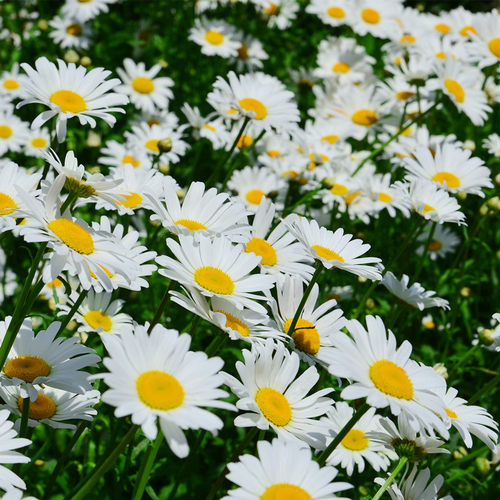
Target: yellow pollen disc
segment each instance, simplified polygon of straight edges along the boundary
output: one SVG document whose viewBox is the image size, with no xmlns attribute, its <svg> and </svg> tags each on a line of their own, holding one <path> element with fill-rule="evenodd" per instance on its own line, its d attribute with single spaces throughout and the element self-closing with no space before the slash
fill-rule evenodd
<svg viewBox="0 0 500 500">
<path fill-rule="evenodd" d="M 283 171 L 282 174 L 285 177 L 289 177 L 293 179 L 297 179 L 295 178 L 299 177 L 300 173 L 294 170 L 286 170 L 288 171 Z"/>
<path fill-rule="evenodd" d="M 276 150 L 268 150 L 267 152 L 268 156 L 272 157 L 276 157 L 281 155 L 280 151 Z"/>
<path fill-rule="evenodd" d="M 0 192 L 0 215 L 8 215 L 14 212 L 14 209 L 18 207 L 17 206 L 13 199 L 8 195 L 4 193 Z"/>
<path fill-rule="evenodd" d="M 205 36 L 205 40 L 209 43 L 213 45 L 219 45 L 223 43 L 224 41 L 224 35 L 221 33 L 217 31 L 213 30 L 210 30 L 206 32 Z"/>
<path fill-rule="evenodd" d="M 327 9 L 327 14 L 331 17 L 337 19 L 341 19 L 345 17 L 345 10 L 339 7 L 331 7 Z"/>
<path fill-rule="evenodd" d="M 248 326 L 237 317 L 225 311 L 221 310 L 215 310 L 212 312 L 218 312 L 224 314 L 226 317 L 226 322 L 225 327 L 233 330 L 245 337 L 249 337 L 250 330 Z"/>
<path fill-rule="evenodd" d="M 354 191 L 354 192 L 345 196 L 344 195 L 344 200 L 347 205 L 350 205 L 354 200 L 357 197 L 361 194 L 361 191 Z"/>
<path fill-rule="evenodd" d="M 48 283 L 45 285 L 49 288 L 56 288 L 62 286 L 63 284 L 61 280 L 57 278 L 54 279 L 54 280 L 49 283 Z"/>
<path fill-rule="evenodd" d="M 140 161 L 135 159 L 133 155 L 125 155 L 122 159 L 122 164 L 130 164 L 135 168 L 139 166 L 140 165 Z"/>
<path fill-rule="evenodd" d="M 195 270 L 194 275 L 194 279 L 199 286 L 215 294 L 228 295 L 232 295 L 235 287 L 234 283 L 231 277 L 220 269 L 210 266 L 204 266 Z"/>
<path fill-rule="evenodd" d="M 316 251 L 316 252 L 320 258 L 321 257 L 329 261 L 332 260 L 337 260 L 341 262 L 345 262 L 343 257 L 330 249 L 320 245 L 312 245 L 311 248 Z"/>
<path fill-rule="evenodd" d="M 449 25 L 442 23 L 440 23 L 434 26 L 435 30 L 441 33 L 446 34 L 451 30 L 450 26 L 447 26 Z"/>
<path fill-rule="evenodd" d="M 273 3 L 271 3 L 268 7 L 264 9 L 264 11 L 267 15 L 271 16 L 276 15 L 279 9 L 279 7 L 277 4 Z"/>
<path fill-rule="evenodd" d="M 28 416 L 31 419 L 37 420 L 48 419 L 55 415 L 57 409 L 56 405 L 52 399 L 44 394 L 39 393 L 37 399 L 34 401 L 30 401 Z M 22 413 L 23 403 L 23 398 L 19 397 L 17 401 L 18 408 Z"/>
<path fill-rule="evenodd" d="M 342 62 L 338 62 L 334 64 L 332 68 L 332 71 L 336 73 L 342 73 L 344 74 L 350 71 L 350 66 L 346 63 Z"/>
<path fill-rule="evenodd" d="M 180 219 L 175 222 L 176 225 L 181 225 L 188 229 L 190 231 L 205 230 L 208 228 L 204 225 L 196 221 L 188 219 Z"/>
<path fill-rule="evenodd" d="M 367 448 L 369 444 L 369 440 L 366 436 L 364 432 L 356 429 L 351 429 L 347 434 L 342 440 L 341 443 L 343 447 L 353 451 L 359 451 L 363 450 Z"/>
<path fill-rule="evenodd" d="M 446 57 L 446 53 L 442 51 L 435 53 L 435 57 L 441 59 L 445 59 Z"/>
<path fill-rule="evenodd" d="M 327 135 L 322 137 L 321 140 L 322 141 L 328 142 L 329 144 L 333 144 L 337 141 L 339 136 L 337 135 L 333 135 Z"/>
<path fill-rule="evenodd" d="M 408 91 L 401 91 L 396 93 L 396 98 L 399 100 L 406 100 L 414 96 L 415 94 L 414 92 Z"/>
<path fill-rule="evenodd" d="M 93 310 L 86 313 L 83 317 L 90 327 L 96 330 L 100 327 L 104 329 L 106 332 L 111 330 L 112 324 L 111 318 L 103 312 L 98 310 Z"/>
<path fill-rule="evenodd" d="M 245 43 L 241 42 L 241 45 L 238 50 L 238 58 L 242 60 L 247 60 L 248 58 L 248 47 Z"/>
<path fill-rule="evenodd" d="M 236 146 L 240 149 L 244 149 L 252 145 L 253 141 L 253 138 L 248 135 L 245 134 L 241 135 Z"/>
<path fill-rule="evenodd" d="M 52 94 L 49 101 L 55 104 L 60 108 L 61 112 L 65 112 L 78 113 L 85 111 L 87 108 L 85 100 L 78 94 L 72 91 L 68 90 L 58 90 Z"/>
<path fill-rule="evenodd" d="M 82 33 L 82 27 L 78 24 L 71 24 L 66 28 L 66 32 L 70 35 L 75 36 L 80 36 Z"/>
<path fill-rule="evenodd" d="M 458 416 L 453 410 L 446 408 L 445 409 L 446 413 L 450 418 L 454 418 L 454 419 L 458 418 Z"/>
<path fill-rule="evenodd" d="M 45 138 L 41 137 L 36 137 L 31 140 L 31 146 L 37 148 L 44 148 L 48 145 L 48 141 Z"/>
<path fill-rule="evenodd" d="M 213 132 L 217 131 L 216 130 L 216 128 L 210 125 L 205 123 L 203 126 L 203 128 L 207 129 Z"/>
<path fill-rule="evenodd" d="M 143 94 L 148 94 L 154 91 L 154 85 L 153 81 L 149 78 L 145 77 L 137 77 L 133 79 L 132 84 L 133 89 L 137 92 Z"/>
<path fill-rule="evenodd" d="M 13 132 L 12 128 L 10 126 L 6 125 L 0 125 L 0 138 L 3 139 L 7 139 L 12 136 Z"/>
<path fill-rule="evenodd" d="M 394 63 L 399 66 L 400 64 L 401 66 L 401 57 L 397 57 L 394 59 Z"/>
<path fill-rule="evenodd" d="M 430 211 L 435 211 L 435 208 L 429 205 L 424 203 L 424 207 L 423 212 L 425 214 Z"/>
<path fill-rule="evenodd" d="M 488 43 L 488 47 L 491 52 L 497 57 L 500 58 L 500 38 L 492 38 Z"/>
<path fill-rule="evenodd" d="M 23 355 L 12 359 L 5 364 L 4 371 L 5 375 L 10 378 L 14 378 L 15 377 L 30 383 L 38 377 L 48 376 L 51 371 L 51 367 L 41 357 L 27 355 Z"/>
<path fill-rule="evenodd" d="M 389 195 L 383 192 L 380 192 L 378 196 L 378 200 L 385 203 L 388 203 L 393 200 L 392 196 Z"/>
<path fill-rule="evenodd" d="M 255 400 L 265 418 L 277 426 L 285 426 L 290 422 L 292 415 L 291 407 L 288 401 L 284 395 L 274 389 L 267 387 L 258 390 L 255 397 Z"/>
<path fill-rule="evenodd" d="M 446 90 L 454 96 L 457 102 L 461 103 L 464 102 L 465 98 L 465 92 L 463 88 L 457 81 L 450 79 L 445 79 L 444 83 Z"/>
<path fill-rule="evenodd" d="M 152 370 L 143 373 L 136 379 L 136 387 L 139 399 L 147 406 L 153 409 L 165 411 L 171 410 L 181 406 L 184 400 L 185 394 L 183 387 L 175 377 L 167 373 L 156 370 Z"/>
<path fill-rule="evenodd" d="M 376 113 L 369 109 L 360 109 L 353 113 L 350 119 L 355 123 L 359 125 L 366 126 L 370 126 L 374 124 L 378 121 L 378 117 Z"/>
<path fill-rule="evenodd" d="M 455 175 L 449 172 L 437 172 L 432 178 L 432 180 L 441 184 L 442 186 L 446 182 L 448 188 L 458 188 L 461 184 L 459 178 Z"/>
<path fill-rule="evenodd" d="M 253 111 L 255 114 L 255 119 L 260 120 L 264 119 L 267 115 L 267 109 L 265 105 L 257 99 L 251 98 L 245 98 L 237 101 L 241 108 L 247 111 Z"/>
<path fill-rule="evenodd" d="M 260 498 L 260 500 L 313 500 L 313 497 L 306 491 L 302 488 L 298 486 L 292 484 L 284 483 L 279 483 L 273 485 L 266 489 L 266 490 Z"/>
<path fill-rule="evenodd" d="M 434 240 L 430 242 L 428 246 L 428 250 L 432 252 L 437 251 L 438 251 L 442 248 L 442 244 L 441 242 L 437 240 Z"/>
<path fill-rule="evenodd" d="M 465 26 L 459 31 L 461 35 L 465 37 L 470 36 L 468 35 L 472 33 L 476 34 L 477 33 L 475 29 L 472 25 L 469 25 Z"/>
<path fill-rule="evenodd" d="M 335 184 L 330 188 L 330 192 L 334 195 L 338 195 L 341 196 L 345 195 L 348 191 L 348 187 L 344 185 L 340 184 Z"/>
<path fill-rule="evenodd" d="M 144 145 L 145 147 L 154 152 L 158 153 L 159 151 L 158 144 L 159 140 L 157 139 L 149 139 Z"/>
<path fill-rule="evenodd" d="M 93 1 L 91 0 L 78 0 L 79 3 L 87 3 Z"/>
<path fill-rule="evenodd" d="M 147 123 L 150 128 L 154 125 L 159 125 L 162 123 L 159 120 L 155 119 L 151 119 L 147 121 Z"/>
<path fill-rule="evenodd" d="M 248 253 L 252 252 L 256 254 L 261 257 L 261 264 L 268 266 L 274 266 L 277 262 L 277 255 L 275 250 L 272 245 L 265 240 L 260 238 L 254 237 L 249 241 L 246 245 L 245 251 Z"/>
<path fill-rule="evenodd" d="M 249 203 L 257 205 L 261 202 L 262 198 L 266 196 L 264 192 L 260 190 L 256 189 L 254 189 L 247 192 L 245 198 Z"/>
<path fill-rule="evenodd" d="M 435 328 L 435 324 L 432 320 L 428 320 L 423 323 L 425 327 L 429 329 L 433 329 Z"/>
<path fill-rule="evenodd" d="M 7 79 L 2 83 L 3 87 L 7 90 L 16 90 L 20 86 L 18 82 L 16 80 L 12 79 Z"/>
<path fill-rule="evenodd" d="M 66 245 L 79 253 L 88 255 L 94 252 L 94 243 L 91 234 L 86 230 L 74 222 L 64 218 L 59 218 L 48 223 L 47 227 Z"/>
<path fill-rule="evenodd" d="M 370 366 L 369 375 L 376 388 L 387 395 L 401 399 L 410 400 L 413 398 L 413 385 L 405 370 L 393 362 L 388 360 L 380 360 L 375 362 Z"/>
<path fill-rule="evenodd" d="M 127 194 L 124 193 L 120 195 L 122 197 L 126 199 L 122 201 L 116 201 L 116 203 L 123 206 L 127 208 L 131 208 L 132 209 L 137 207 L 143 201 L 143 197 L 139 194 L 134 192 L 130 192 Z"/>
<path fill-rule="evenodd" d="M 369 24 L 378 24 L 380 21 L 380 15 L 376 10 L 368 8 L 366 8 L 362 10 L 361 16 L 364 21 Z"/>
<path fill-rule="evenodd" d="M 406 34 L 407 35 L 403 35 L 400 39 L 400 43 L 407 43 L 412 44 L 416 42 L 416 38 L 414 36 Z"/>
<path fill-rule="evenodd" d="M 297 348 L 309 354 L 317 354 L 320 348 L 320 337 L 318 332 L 313 323 L 303 318 L 299 318 L 292 336 L 293 339 Z M 288 333 L 293 319 L 291 318 L 286 320 L 283 326 L 285 332 Z"/>
<path fill-rule="evenodd" d="M 237 110 L 233 108 L 229 108 L 227 112 L 229 114 L 227 115 L 232 115 L 238 112 Z"/>
</svg>

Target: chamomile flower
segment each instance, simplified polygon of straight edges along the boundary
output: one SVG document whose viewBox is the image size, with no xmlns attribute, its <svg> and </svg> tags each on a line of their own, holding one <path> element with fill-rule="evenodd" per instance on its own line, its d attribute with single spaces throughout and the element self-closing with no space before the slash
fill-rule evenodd
<svg viewBox="0 0 500 500">
<path fill-rule="evenodd" d="M 312 460 L 311 451 L 294 442 L 275 439 L 270 443 L 265 441 L 257 441 L 257 450 L 259 458 L 249 455 L 239 456 L 239 462 L 228 464 L 228 471 L 226 478 L 240 487 L 229 491 L 222 500 L 294 499 L 330 500 L 343 498 L 336 494 L 353 487 L 349 483 L 341 482 L 332 482 L 337 474 L 336 469 L 328 466 L 320 468 L 318 464 Z"/>
<path fill-rule="evenodd" d="M 382 262 L 378 257 L 360 257 L 370 249 L 370 244 L 365 244 L 359 239 L 352 239 L 353 235 L 344 233 L 342 227 L 333 232 L 319 225 L 315 220 L 311 220 L 292 214 L 285 219 L 288 228 L 304 246 L 310 257 L 321 262 L 328 269 L 335 267 L 348 272 L 374 280 L 380 279 L 381 275 L 375 266 L 368 265 Z"/>
<path fill-rule="evenodd" d="M 98 158 L 99 164 L 120 168 L 122 165 L 129 164 L 136 168 L 143 168 L 147 169 L 151 168 L 152 164 L 151 160 L 145 152 L 141 153 L 137 147 L 135 148 L 127 144 L 123 144 L 113 140 L 106 142 L 106 146 L 100 150 L 102 156 Z"/>
<path fill-rule="evenodd" d="M 257 7 L 260 7 L 262 13 L 267 19 L 268 26 L 272 27 L 276 27 L 281 30 L 284 30 L 288 28 L 296 17 L 299 10 L 299 5 L 297 0 L 253 0 Z"/>
<path fill-rule="evenodd" d="M 201 52 L 206 55 L 211 56 L 220 56 L 225 58 L 236 57 L 241 44 L 238 40 L 235 28 L 231 25 L 221 20 L 208 20 L 204 18 L 195 18 L 195 26 L 190 29 L 188 39 L 192 41 L 201 47 Z"/>
<path fill-rule="evenodd" d="M 89 25 L 80 22 L 76 19 L 56 16 L 49 23 L 50 27 L 54 29 L 48 34 L 54 41 L 58 45 L 62 48 L 71 48 L 88 49 L 90 44 L 90 37 L 93 35 Z"/>
<path fill-rule="evenodd" d="M 347 0 L 312 0 L 306 7 L 306 13 L 314 14 L 324 23 L 331 26 L 339 26 L 347 23 L 352 13 L 352 3 Z"/>
<path fill-rule="evenodd" d="M 89 374 L 80 369 L 96 365 L 100 358 L 95 354 L 94 350 L 77 343 L 77 338 L 56 338 L 60 327 L 60 322 L 54 322 L 49 325 L 46 330 L 41 330 L 35 335 L 32 329 L 31 318 L 26 318 L 23 323 L 11 349 L 1 377 L 3 386 L 19 386 L 23 397 L 28 397 L 32 400 L 37 399 L 37 389 L 33 386 L 37 384 L 78 393 L 83 393 L 91 388 L 88 378 Z M 12 318 L 8 316 L 4 321 L 0 322 L 0 338 L 3 340 Z"/>
<path fill-rule="evenodd" d="M 19 65 L 15 62 L 9 71 L 3 71 L 0 75 L 0 96 L 3 96 L 12 101 L 22 95 L 23 87 L 23 77 L 19 75 Z"/>
<path fill-rule="evenodd" d="M 477 16 L 474 23 L 475 32 L 469 34 L 471 42 L 470 51 L 474 58 L 479 63 L 479 67 L 483 68 L 498 63 L 500 59 L 500 21 L 498 13 L 491 12 L 482 16 Z"/>
<path fill-rule="evenodd" d="M 124 69 L 117 67 L 117 71 L 124 85 L 117 86 L 116 90 L 129 96 L 130 100 L 135 107 L 146 112 L 152 113 L 159 109 L 167 109 L 169 101 L 173 96 L 171 89 L 174 83 L 172 79 L 167 77 L 156 77 L 161 70 L 161 64 L 156 64 L 148 70 L 143 62 L 135 63 L 131 58 L 126 58 L 123 62 Z"/>
<path fill-rule="evenodd" d="M 65 2 L 62 9 L 63 15 L 76 18 L 82 22 L 92 19 L 101 13 L 104 13 L 110 11 L 108 6 L 114 3 L 118 0 L 86 0 L 82 2 L 81 0 L 65 0 Z"/>
<path fill-rule="evenodd" d="M 353 14 L 351 18 L 351 26 L 354 32 L 360 35 L 364 35 L 369 33 L 378 38 L 389 38 L 391 34 L 397 27 L 395 19 L 401 10 L 401 3 L 397 0 L 355 0 L 353 3 Z"/>
<path fill-rule="evenodd" d="M 410 205 L 408 199 L 403 196 L 391 183 L 391 174 L 382 174 L 384 175 L 376 174 L 366 177 L 366 189 L 370 191 L 370 193 L 376 204 L 375 209 L 378 211 L 386 209 L 391 217 L 395 217 L 398 209 L 405 217 L 408 217 L 410 212 Z"/>
<path fill-rule="evenodd" d="M 20 151 L 26 140 L 28 133 L 28 125 L 12 113 L 8 111 L 0 110 L 0 156 L 9 151 Z"/>
<path fill-rule="evenodd" d="M 67 120 L 77 116 L 81 125 L 89 124 L 93 128 L 97 125 L 94 117 L 103 119 L 108 125 L 113 126 L 116 120 L 111 112 L 125 112 L 122 108 L 116 106 L 128 103 L 128 96 L 110 91 L 121 82 L 117 79 L 105 80 L 112 72 L 99 68 L 94 68 L 88 72 L 83 66 L 77 66 L 72 63 L 67 64 L 58 58 L 58 67 L 43 56 L 35 60 L 35 69 L 24 62 L 21 66 L 27 74 L 25 81 L 25 97 L 17 106 L 34 103 L 39 103 L 47 106 L 51 109 L 38 115 L 32 123 L 32 128 L 39 128 L 52 117 L 56 117 L 56 129 L 59 142 L 63 141 L 66 136 Z"/>
<path fill-rule="evenodd" d="M 459 245 L 461 240 L 456 236 L 454 232 L 441 225 L 437 225 L 431 240 L 428 245 L 427 253 L 431 260 L 435 260 L 443 257 L 450 253 L 454 253 L 455 249 Z M 424 244 L 417 248 L 417 253 L 421 255 L 424 251 L 428 240 L 431 227 L 429 227 L 427 231 L 420 234 L 416 240 Z"/>
<path fill-rule="evenodd" d="M 208 297 L 218 296 L 232 302 L 239 308 L 247 307 L 258 312 L 264 312 L 264 308 L 256 301 L 265 300 L 265 296 L 258 293 L 269 289 L 274 285 L 275 278 L 269 275 L 250 275 L 251 271 L 259 264 L 261 258 L 254 254 L 243 252 L 241 245 L 233 245 L 229 239 L 223 236 L 217 236 L 212 239 L 206 236 L 200 235 L 196 238 L 192 235 L 185 235 L 179 234 L 179 243 L 171 239 L 167 239 L 167 245 L 177 259 L 165 256 L 159 256 L 156 260 L 162 267 L 159 273 L 188 287 L 197 289 L 204 295 Z"/>
<path fill-rule="evenodd" d="M 489 135 L 485 140 L 484 138 L 483 143 L 482 142 L 483 147 L 487 149 L 488 153 L 497 157 L 500 157 L 500 135 L 494 133 Z"/>
<path fill-rule="evenodd" d="M 141 426 L 144 433 L 149 439 L 154 440 L 158 434 L 157 419 L 163 434 L 173 453 L 182 459 L 188 455 L 189 447 L 183 429 L 205 429 L 214 434 L 224 426 L 221 419 L 202 407 L 234 409 L 233 405 L 220 400 L 228 395 L 220 387 L 225 380 L 219 372 L 224 362 L 218 357 L 208 358 L 204 352 L 189 351 L 191 336 L 156 325 L 149 334 L 146 326 L 136 325 L 133 332 L 126 332 L 119 336 L 104 336 L 102 339 L 109 356 L 102 360 L 108 371 L 99 375 L 110 388 L 101 396 L 104 402 L 115 407 L 115 416 L 120 417 L 131 415 L 132 422 Z"/>
<path fill-rule="evenodd" d="M 280 341 L 276 345 L 272 339 L 262 344 L 252 343 L 252 351 L 242 350 L 244 362 L 238 361 L 235 366 L 242 382 L 227 373 L 225 382 L 238 397 L 237 408 L 246 412 L 236 417 L 234 422 L 237 427 L 257 427 L 264 430 L 272 428 L 281 439 L 307 443 L 316 447 L 321 445 L 322 436 L 318 430 L 318 421 L 313 418 L 325 414 L 334 401 L 325 396 L 334 390 L 330 388 L 322 389 L 308 396 L 307 395 L 319 379 L 319 374 L 315 367 L 310 367 L 297 378 L 300 362 L 299 356 L 294 352 L 290 353 Z"/>
<path fill-rule="evenodd" d="M 256 38 L 249 35 L 242 36 L 239 37 L 240 41 L 240 45 L 237 51 L 237 55 L 235 59 L 237 71 L 261 69 L 263 66 L 263 61 L 268 59 L 269 57 L 263 47 L 262 43 Z"/>
<path fill-rule="evenodd" d="M 34 130 L 29 130 L 27 134 L 26 141 L 24 147 L 24 151 L 27 156 L 43 157 L 48 150 L 50 146 L 50 134 L 46 128 L 42 128 Z"/>
</svg>

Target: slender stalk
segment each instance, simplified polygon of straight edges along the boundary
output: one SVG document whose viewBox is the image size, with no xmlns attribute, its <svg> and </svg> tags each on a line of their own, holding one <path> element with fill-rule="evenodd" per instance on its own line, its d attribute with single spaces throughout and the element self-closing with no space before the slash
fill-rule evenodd
<svg viewBox="0 0 500 500">
<path fill-rule="evenodd" d="M 285 207 L 282 216 L 284 217 L 289 214 L 296 208 L 310 199 L 322 189 L 324 189 L 321 185 L 313 190 L 308 192 L 294 204 L 288 207 Z"/>
<path fill-rule="evenodd" d="M 398 463 L 389 477 L 373 497 L 372 500 L 378 500 L 395 479 L 396 477 L 407 462 L 409 457 L 404 456 L 400 458 Z"/>
<path fill-rule="evenodd" d="M 492 389 L 500 382 L 500 373 L 498 373 L 492 380 L 482 387 L 469 399 L 468 403 L 470 404 L 474 403 L 480 399 L 480 398 L 483 394 L 487 394 Z"/>
<path fill-rule="evenodd" d="M 77 200 L 78 196 L 73 192 L 69 192 L 69 193 L 60 208 L 60 214 L 63 215 L 67 209 L 70 209 L 75 201 Z"/>
<path fill-rule="evenodd" d="M 250 117 L 245 117 L 243 124 L 239 131 L 235 141 L 232 146 L 221 168 L 223 171 L 226 164 L 229 160 L 238 143 L 240 138 L 243 134 L 246 127 L 250 120 Z M 236 167 L 236 163 L 232 165 L 229 163 L 231 165 L 226 174 L 220 191 L 224 191 L 229 180 L 233 172 Z"/>
<path fill-rule="evenodd" d="M 208 346 L 205 352 L 208 357 L 214 356 L 228 339 L 228 335 L 226 332 L 222 331 L 221 333 L 217 333 L 215 337 Z"/>
<path fill-rule="evenodd" d="M 154 327 L 159 321 L 169 300 L 169 291 L 171 287 L 172 283 L 172 280 L 170 280 L 168 285 L 165 291 L 151 323 L 148 329 L 148 334 L 149 332 L 150 334 Z"/>
<path fill-rule="evenodd" d="M 425 245 L 424 251 L 422 255 L 414 275 L 414 281 L 416 281 L 419 277 L 423 268 L 427 255 L 429 251 L 429 248 L 433 240 L 433 237 L 436 229 L 437 223 L 438 222 L 433 222 L 430 229 L 428 238 Z"/>
<path fill-rule="evenodd" d="M 464 363 L 469 357 L 472 354 L 479 348 L 480 344 L 478 343 L 477 343 L 470 348 L 451 368 L 448 372 L 448 377 L 451 381 L 451 376 L 458 372 L 457 371 Z"/>
<path fill-rule="evenodd" d="M 322 466 L 326 463 L 327 459 L 348 433 L 360 419 L 368 410 L 371 407 L 365 402 L 353 415 L 346 425 L 341 429 L 337 435 L 320 455 L 319 454 L 318 461 L 319 465 Z"/>
<path fill-rule="evenodd" d="M 87 296 L 88 292 L 88 290 L 83 290 L 80 294 L 78 298 L 73 305 L 71 309 L 64 319 L 61 323 L 61 324 L 58 331 L 57 336 L 61 335 L 84 300 Z"/>
<path fill-rule="evenodd" d="M 161 445 L 164 440 L 163 434 L 159 431 L 157 438 L 144 454 L 140 469 L 137 476 L 136 482 L 132 496 L 132 500 L 141 500 L 151 472 L 156 456 Z"/>
<path fill-rule="evenodd" d="M 20 428 L 19 433 L 19 437 L 22 438 L 26 437 L 26 435 L 28 427 L 28 422 L 30 403 L 30 399 L 28 396 L 27 398 L 23 398 L 22 403 L 22 410 Z"/>
</svg>

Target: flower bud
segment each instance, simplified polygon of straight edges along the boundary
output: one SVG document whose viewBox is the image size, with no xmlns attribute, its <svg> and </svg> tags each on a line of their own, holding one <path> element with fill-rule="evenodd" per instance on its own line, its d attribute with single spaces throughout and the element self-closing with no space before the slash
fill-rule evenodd
<svg viewBox="0 0 500 500">
<path fill-rule="evenodd" d="M 171 151 L 173 143 L 171 138 L 167 137 L 158 141 L 158 148 L 161 154 L 162 153 L 167 153 Z"/>
</svg>

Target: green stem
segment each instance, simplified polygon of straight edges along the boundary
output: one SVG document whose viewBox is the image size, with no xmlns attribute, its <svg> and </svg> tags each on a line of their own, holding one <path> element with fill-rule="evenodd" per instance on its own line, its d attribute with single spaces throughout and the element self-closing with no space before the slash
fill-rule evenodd
<svg viewBox="0 0 500 500">
<path fill-rule="evenodd" d="M 148 329 L 148 334 L 149 332 L 150 334 L 154 327 L 159 321 L 169 300 L 169 291 L 171 287 L 172 283 L 171 279 L 168 284 L 158 307 L 155 313 L 152 321 Z"/>
<path fill-rule="evenodd" d="M 219 333 L 217 332 L 215 337 L 208 346 L 205 352 L 208 357 L 214 356 L 228 339 L 228 335 L 226 332 L 222 331 Z"/>
<path fill-rule="evenodd" d="M 429 248 L 433 240 L 433 237 L 436 229 L 437 223 L 438 222 L 433 222 L 430 229 L 428 238 L 425 244 L 425 247 L 414 275 L 414 281 L 417 281 L 421 273 L 426 258 L 429 251 Z"/>
<path fill-rule="evenodd" d="M 323 186 L 319 186 L 313 190 L 308 192 L 295 203 L 289 207 L 285 207 L 283 211 L 282 217 L 284 217 L 289 214 L 296 208 L 307 201 L 312 198 L 322 189 L 324 189 Z"/>
<path fill-rule="evenodd" d="M 26 437 L 26 435 L 28 427 L 28 422 L 30 403 L 30 399 L 28 396 L 27 398 L 23 398 L 22 403 L 22 410 L 20 428 L 19 433 L 19 437 L 22 438 Z"/>
<path fill-rule="evenodd" d="M 123 451 L 133 438 L 139 427 L 136 425 L 132 425 L 128 431 L 116 446 L 111 452 L 90 475 L 76 493 L 72 496 L 70 500 L 82 500 L 88 497 L 90 493 L 101 478 L 112 466 Z"/>
<path fill-rule="evenodd" d="M 378 500 L 395 479 L 396 477 L 407 462 L 409 457 L 402 456 L 390 476 L 380 488 L 372 499 L 373 500 Z"/>
<path fill-rule="evenodd" d="M 69 192 L 69 193 L 60 208 L 60 214 L 63 215 L 67 209 L 70 209 L 75 201 L 77 200 L 78 196 L 73 192 Z"/>
<path fill-rule="evenodd" d="M 472 404 L 479 400 L 482 395 L 487 393 L 497 385 L 500 381 L 500 373 L 498 373 L 491 381 L 484 386 L 482 387 L 469 399 L 468 404 Z"/>
<path fill-rule="evenodd" d="M 78 298 L 73 305 L 69 312 L 61 323 L 58 331 L 57 336 L 61 335 L 84 300 L 87 296 L 89 290 L 83 290 L 80 294 Z"/>
<path fill-rule="evenodd" d="M 319 454 L 318 461 L 319 465 L 322 466 L 326 463 L 327 459 L 348 433 L 353 427 L 368 410 L 371 407 L 365 402 L 353 415 L 343 428 L 341 429 L 337 435 L 320 455 Z"/>
<path fill-rule="evenodd" d="M 223 171 L 226 164 L 230 159 L 232 154 L 236 147 L 238 143 L 240 138 L 243 134 L 246 127 L 250 120 L 250 117 L 245 117 L 244 121 L 240 129 L 236 138 L 231 147 L 231 148 L 219 170 Z M 236 166 L 235 162 L 228 170 L 224 178 L 223 185 L 222 183 L 221 191 L 225 190 L 227 183 L 231 177 L 234 170 Z M 215 180 L 217 180 L 218 176 L 218 171 L 217 176 Z"/>
<path fill-rule="evenodd" d="M 132 496 L 132 500 L 141 500 L 150 475 L 153 464 L 160 447 L 164 439 L 163 433 L 159 432 L 157 437 L 153 444 L 148 449 L 144 455 L 143 458 L 140 469 L 137 476 L 136 482 Z"/>
<path fill-rule="evenodd" d="M 451 376 L 455 374 L 459 368 L 460 368 L 473 352 L 474 352 L 479 348 L 480 344 L 478 342 L 477 344 L 472 346 L 451 368 L 448 372 L 448 379 L 451 380 Z"/>
</svg>

